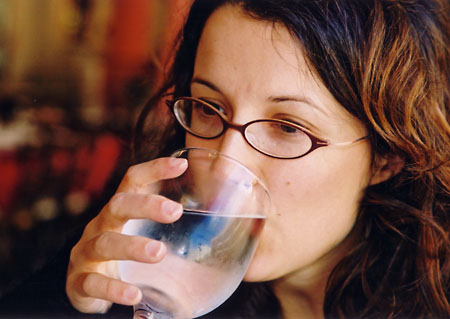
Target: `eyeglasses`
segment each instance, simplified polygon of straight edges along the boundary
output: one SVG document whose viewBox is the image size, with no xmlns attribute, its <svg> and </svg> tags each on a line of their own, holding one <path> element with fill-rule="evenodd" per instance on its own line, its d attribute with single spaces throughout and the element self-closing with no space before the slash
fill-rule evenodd
<svg viewBox="0 0 450 319">
<path fill-rule="evenodd" d="M 167 100 L 166 103 L 170 108 L 179 124 L 189 133 L 197 137 L 205 139 L 214 139 L 222 135 L 229 128 L 239 131 L 250 146 L 259 152 L 270 157 L 281 159 L 293 159 L 302 157 L 321 147 L 330 146 L 347 146 L 358 142 L 366 138 L 367 136 L 362 137 L 350 142 L 332 143 L 318 138 L 314 136 L 304 128 L 299 125 L 286 120 L 276 119 L 260 119 L 251 121 L 243 125 L 236 124 L 228 120 L 224 114 L 215 105 L 196 98 L 188 97 L 181 97 L 174 100 Z"/>
</svg>

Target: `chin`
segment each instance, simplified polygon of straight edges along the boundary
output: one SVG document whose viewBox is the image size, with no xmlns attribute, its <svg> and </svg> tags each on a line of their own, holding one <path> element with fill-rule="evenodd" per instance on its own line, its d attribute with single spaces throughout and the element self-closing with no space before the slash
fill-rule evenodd
<svg viewBox="0 0 450 319">
<path fill-rule="evenodd" d="M 251 262 L 247 271 L 243 279 L 244 281 L 249 282 L 262 282 L 272 280 L 276 278 L 271 271 L 275 264 L 266 259 L 265 263 L 262 258 L 258 258 L 255 254 L 255 256 Z"/>
</svg>

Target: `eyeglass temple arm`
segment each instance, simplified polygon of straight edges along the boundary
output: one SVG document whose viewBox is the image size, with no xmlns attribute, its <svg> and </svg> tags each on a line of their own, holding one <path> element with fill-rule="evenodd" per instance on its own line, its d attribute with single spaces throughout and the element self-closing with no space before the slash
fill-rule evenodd
<svg viewBox="0 0 450 319">
<path fill-rule="evenodd" d="M 343 142 L 331 143 L 327 142 L 326 145 L 329 146 L 346 146 L 354 144 L 362 141 L 368 138 L 370 136 L 368 135 L 364 136 L 363 136 L 353 141 Z"/>
</svg>

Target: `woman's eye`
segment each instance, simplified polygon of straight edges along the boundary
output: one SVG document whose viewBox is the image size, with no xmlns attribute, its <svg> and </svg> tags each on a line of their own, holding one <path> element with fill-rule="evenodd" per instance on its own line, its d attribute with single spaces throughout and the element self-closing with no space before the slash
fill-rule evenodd
<svg viewBox="0 0 450 319">
<path fill-rule="evenodd" d="M 287 124 L 283 123 L 278 123 L 274 122 L 273 125 L 273 129 L 277 131 L 279 133 L 277 134 L 282 134 L 288 136 L 292 136 L 301 134 L 302 136 L 304 133 L 304 132 L 298 128 L 292 125 Z"/>
<path fill-rule="evenodd" d="M 279 142 L 299 143 L 304 141 L 308 137 L 306 133 L 301 129 L 287 123 L 275 122 L 271 122 L 270 129 L 265 131 L 268 137 L 269 135 L 272 139 L 276 139 Z"/>
<path fill-rule="evenodd" d="M 193 109 L 195 113 L 200 115 L 201 116 L 212 116 L 217 115 L 217 111 L 216 111 L 212 108 L 204 104 L 200 103 L 194 103 L 193 105 Z"/>
<path fill-rule="evenodd" d="M 294 127 L 288 125 L 280 124 L 279 127 L 279 129 L 285 133 L 292 134 L 296 134 L 294 133 L 302 132 L 300 130 Z"/>
<path fill-rule="evenodd" d="M 208 103 L 209 104 L 198 103 L 200 102 L 194 103 L 194 109 L 202 115 L 205 116 L 217 116 L 219 112 L 220 113 L 224 116 L 226 117 L 226 111 L 219 105 L 215 103 L 207 101 Z"/>
<path fill-rule="evenodd" d="M 210 115 L 216 115 L 217 113 L 216 111 L 209 107 L 205 105 L 199 105 L 198 108 L 200 112 L 206 115 L 212 116 Z"/>
</svg>

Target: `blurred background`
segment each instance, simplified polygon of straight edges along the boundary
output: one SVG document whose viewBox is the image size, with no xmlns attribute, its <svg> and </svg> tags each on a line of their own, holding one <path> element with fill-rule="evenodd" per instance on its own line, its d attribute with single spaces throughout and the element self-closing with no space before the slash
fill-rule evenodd
<svg viewBox="0 0 450 319">
<path fill-rule="evenodd" d="M 78 232 L 98 212 L 118 183 L 130 160 L 130 140 L 135 119 L 142 104 L 162 78 L 165 63 L 171 52 L 171 43 L 184 19 L 191 0 L 0 0 L 0 296 L 54 256 L 72 234 Z"/>
</svg>

